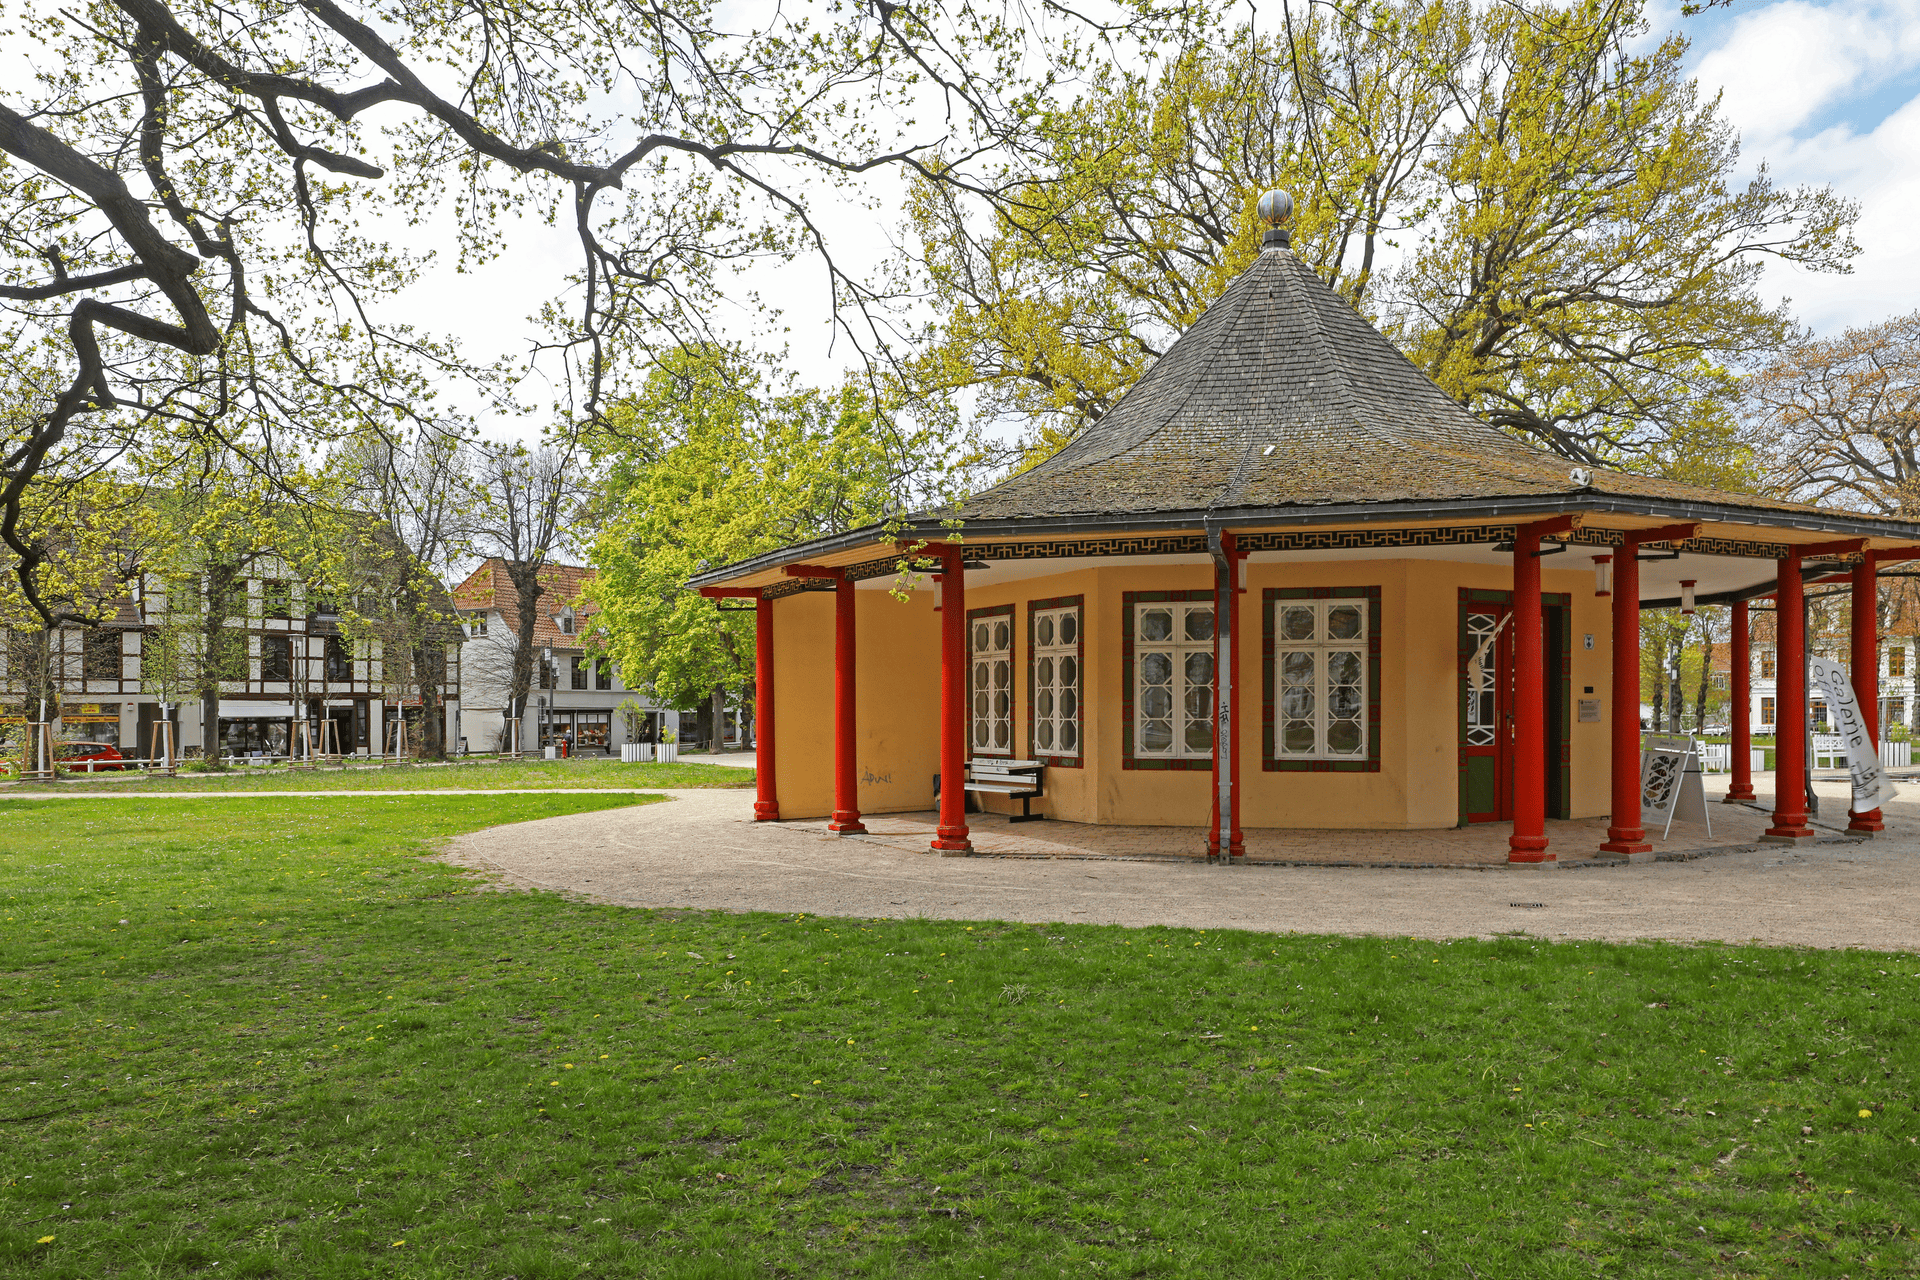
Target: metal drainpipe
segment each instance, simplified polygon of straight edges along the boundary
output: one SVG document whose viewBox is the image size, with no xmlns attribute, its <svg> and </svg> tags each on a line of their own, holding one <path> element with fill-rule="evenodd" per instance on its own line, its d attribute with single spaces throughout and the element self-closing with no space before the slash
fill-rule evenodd
<svg viewBox="0 0 1920 1280">
<path fill-rule="evenodd" d="M 1233 647 L 1233 593 L 1236 588 L 1233 559 L 1225 551 L 1222 529 L 1210 526 L 1207 530 L 1207 546 L 1216 570 L 1215 609 L 1216 659 L 1215 670 L 1216 730 L 1214 747 L 1218 825 L 1216 854 L 1221 865 L 1232 865 L 1230 847 L 1234 823 L 1233 802 L 1233 770 L 1235 731 L 1232 715 L 1235 662 Z"/>
</svg>

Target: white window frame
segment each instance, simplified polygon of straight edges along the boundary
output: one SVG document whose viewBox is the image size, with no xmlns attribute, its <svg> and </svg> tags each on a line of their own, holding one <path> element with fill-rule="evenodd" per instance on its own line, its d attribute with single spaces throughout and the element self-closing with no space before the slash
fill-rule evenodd
<svg viewBox="0 0 1920 1280">
<path fill-rule="evenodd" d="M 1349 597 L 1274 600 L 1273 675 L 1275 694 L 1273 749 L 1276 761 L 1366 761 L 1370 759 L 1370 685 L 1369 658 L 1373 621 L 1370 599 Z M 1314 747 L 1308 751 L 1287 749 L 1286 734 L 1289 725 L 1308 723 L 1306 719 L 1286 715 L 1286 657 L 1291 654 L 1312 655 Z M 1340 685 L 1357 691 L 1357 717 L 1331 717 L 1332 661 L 1335 655 L 1352 655 L 1357 665 L 1357 681 Z M 1337 611 L 1351 608 L 1360 611 L 1359 633 L 1353 637 L 1335 638 L 1329 632 L 1329 618 Z M 1289 610 L 1307 610 L 1314 616 L 1311 638 L 1289 640 L 1284 634 Z M 1352 723 L 1359 729 L 1356 749 L 1334 750 L 1328 736 L 1337 723 Z"/>
<path fill-rule="evenodd" d="M 1012 757 L 1014 750 L 1014 613 L 1010 610 L 971 617 L 968 622 L 969 670 L 969 747 L 971 755 Z M 982 628 L 986 632 L 987 645 L 981 646 Z"/>
<path fill-rule="evenodd" d="M 1217 690 L 1217 673 L 1213 668 L 1215 646 L 1212 598 L 1196 601 L 1136 601 L 1133 605 L 1133 757 L 1137 760 L 1212 760 L 1214 755 L 1214 697 Z M 1165 655 L 1171 660 L 1170 716 L 1149 716 L 1149 690 L 1158 686 L 1148 683 L 1150 656 Z M 1165 640 L 1148 640 L 1143 623 L 1148 612 L 1169 611 L 1172 615 L 1171 635 Z M 1170 720 L 1171 740 L 1168 749 L 1154 750 L 1147 746 L 1146 732 L 1150 721 Z M 1187 633 L 1187 618 L 1193 613 L 1208 614 L 1210 621 L 1205 639 L 1190 639 Z M 1203 686 L 1190 679 L 1189 659 L 1204 653 L 1210 678 Z M 1188 706 L 1188 697 L 1197 688 L 1208 689 L 1205 715 L 1195 715 Z M 1191 747 L 1187 732 L 1195 723 L 1204 723 L 1208 730 L 1206 748 Z"/>
<path fill-rule="evenodd" d="M 1083 751 L 1084 662 L 1082 652 L 1084 619 L 1079 604 L 1032 610 L 1031 617 L 1032 722 L 1034 739 L 1029 748 L 1034 756 L 1079 760 Z M 1061 640 L 1064 624 L 1071 619 L 1073 639 Z M 1070 728 L 1073 741 L 1070 747 L 1063 745 L 1063 731 Z M 1041 642 L 1043 630 L 1051 633 L 1051 643 Z M 1072 662 L 1070 681 L 1066 676 L 1068 662 Z"/>
</svg>

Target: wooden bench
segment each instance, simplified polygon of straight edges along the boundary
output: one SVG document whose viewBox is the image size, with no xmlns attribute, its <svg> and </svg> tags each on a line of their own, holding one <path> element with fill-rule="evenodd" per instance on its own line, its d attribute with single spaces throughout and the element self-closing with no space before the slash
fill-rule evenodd
<svg viewBox="0 0 1920 1280">
<path fill-rule="evenodd" d="M 1022 800 L 1022 813 L 1008 817 L 1010 822 L 1043 820 L 1045 816 L 1030 813 L 1030 799 L 1043 797 L 1042 780 L 1043 763 L 1031 760 L 976 758 L 969 763 L 969 777 L 965 785 L 967 791 L 1008 796 Z"/>
</svg>

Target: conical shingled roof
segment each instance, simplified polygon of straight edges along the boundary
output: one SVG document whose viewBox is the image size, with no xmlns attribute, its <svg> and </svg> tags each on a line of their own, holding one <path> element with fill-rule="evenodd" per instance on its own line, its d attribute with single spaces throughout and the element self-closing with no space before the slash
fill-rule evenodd
<svg viewBox="0 0 1920 1280">
<path fill-rule="evenodd" d="M 1617 472 L 1595 471 L 1590 487 L 1576 484 L 1568 460 L 1529 446 L 1480 420 L 1447 395 L 1288 250 L 1269 247 L 1106 415 L 1051 458 L 965 502 L 959 515 L 969 521 L 1071 515 L 1116 515 L 1334 504 L 1413 502 L 1603 492 L 1774 508 L 1795 506 Z"/>
</svg>

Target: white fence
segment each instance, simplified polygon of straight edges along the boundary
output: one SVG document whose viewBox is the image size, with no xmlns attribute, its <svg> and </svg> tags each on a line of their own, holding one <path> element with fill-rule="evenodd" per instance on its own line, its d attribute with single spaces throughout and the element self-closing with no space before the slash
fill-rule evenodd
<svg viewBox="0 0 1920 1280">
<path fill-rule="evenodd" d="M 1847 756 L 1844 741 L 1839 735 L 1813 735 L 1813 767 L 1823 769 L 1839 769 L 1847 767 Z M 1731 773 L 1732 747 L 1730 743 L 1707 742 L 1702 744 L 1702 768 L 1705 773 Z M 1908 741 L 1884 741 L 1879 746 L 1880 761 L 1885 768 L 1906 768 L 1912 766 L 1912 743 Z M 1750 758 L 1752 772 L 1765 771 L 1766 749 L 1753 746 Z"/>
</svg>

